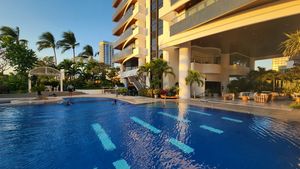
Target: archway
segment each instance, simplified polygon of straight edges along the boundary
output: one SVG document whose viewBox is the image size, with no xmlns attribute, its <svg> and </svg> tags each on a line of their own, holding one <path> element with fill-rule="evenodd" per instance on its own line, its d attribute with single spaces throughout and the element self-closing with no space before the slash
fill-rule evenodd
<svg viewBox="0 0 300 169">
<path fill-rule="evenodd" d="M 60 82 L 60 91 L 63 92 L 63 81 L 65 77 L 64 69 L 58 70 L 54 68 L 50 67 L 37 67 L 29 71 L 28 77 L 28 91 L 30 94 L 31 90 L 31 85 L 32 87 L 31 80 L 31 76 L 35 75 L 36 76 L 42 76 L 42 75 L 46 76 L 50 76 L 54 77 L 59 78 Z"/>
</svg>

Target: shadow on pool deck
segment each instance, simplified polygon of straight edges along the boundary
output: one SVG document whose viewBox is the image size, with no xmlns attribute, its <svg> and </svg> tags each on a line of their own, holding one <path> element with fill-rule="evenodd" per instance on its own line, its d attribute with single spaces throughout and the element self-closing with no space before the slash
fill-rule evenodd
<svg viewBox="0 0 300 169">
<path fill-rule="evenodd" d="M 145 97 L 137 96 L 125 96 L 119 95 L 117 98 L 115 94 L 100 94 L 90 95 L 86 94 L 82 95 L 79 93 L 71 97 L 97 97 L 117 99 L 123 101 L 133 104 L 144 104 L 158 102 L 163 102 L 161 103 L 168 102 L 183 103 L 201 107 L 220 109 L 229 111 L 247 113 L 256 115 L 261 116 L 265 116 L 280 119 L 286 121 L 295 121 L 300 122 L 300 110 L 292 109 L 288 107 L 289 102 L 284 102 L 280 101 L 271 103 L 264 104 L 260 103 L 255 103 L 254 101 L 246 102 L 246 103 L 239 100 L 231 101 L 225 101 L 221 99 L 217 98 L 197 99 L 177 99 L 173 100 L 157 99 Z M 61 95 L 62 98 L 69 98 L 67 91 L 66 94 Z M 3 102 L 5 99 L 12 99 L 10 98 L 0 98 Z M 17 99 L 22 99 L 20 98 L 14 98 Z"/>
</svg>

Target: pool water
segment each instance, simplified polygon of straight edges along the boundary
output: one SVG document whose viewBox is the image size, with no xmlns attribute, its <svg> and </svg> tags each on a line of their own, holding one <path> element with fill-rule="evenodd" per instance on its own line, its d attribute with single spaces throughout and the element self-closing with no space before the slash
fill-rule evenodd
<svg viewBox="0 0 300 169">
<path fill-rule="evenodd" d="M 300 122 L 285 122 L 270 118 L 212 109 L 195 107 L 182 103 L 158 103 L 139 105 L 134 105 L 119 101 L 114 105 L 113 100 L 97 98 L 74 98 L 70 100 L 75 104 L 68 106 L 64 104 L 52 104 L 8 107 L 0 107 L 0 169 L 115 169 L 146 169 L 150 168 L 157 169 L 243 169 L 300 169 Z"/>
</svg>

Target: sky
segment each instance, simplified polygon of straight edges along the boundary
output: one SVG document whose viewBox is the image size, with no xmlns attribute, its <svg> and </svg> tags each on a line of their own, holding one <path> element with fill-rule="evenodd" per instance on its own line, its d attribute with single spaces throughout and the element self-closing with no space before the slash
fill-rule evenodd
<svg viewBox="0 0 300 169">
<path fill-rule="evenodd" d="M 37 56 L 41 58 L 45 56 L 53 56 L 53 52 L 50 48 L 40 52 L 37 51 L 36 43 L 40 35 L 44 32 L 50 31 L 55 36 L 56 40 L 61 40 L 62 32 L 67 31 L 74 31 L 76 38 L 80 45 L 76 50 L 77 54 L 81 52 L 83 47 L 88 44 L 94 47 L 94 51 L 99 51 L 98 43 L 102 40 L 113 41 L 114 39 L 112 31 L 114 25 L 111 18 L 112 18 L 113 9 L 111 5 L 112 4 L 111 0 L 0 0 L 0 27 L 5 26 L 15 27 L 20 26 L 20 38 L 29 40 L 29 47 L 36 51 Z M 59 50 L 58 55 L 58 61 L 62 61 L 63 59 L 72 58 L 72 51 L 67 51 L 63 55 Z"/>
<path fill-rule="evenodd" d="M 81 52 L 83 47 L 88 44 L 93 46 L 95 52 L 99 50 L 98 44 L 101 40 L 112 41 L 116 40 L 112 33 L 114 25 L 111 18 L 113 13 L 112 2 L 111 0 L 0 0 L 0 26 L 20 27 L 20 38 L 29 40 L 29 47 L 36 51 L 37 56 L 40 58 L 47 56 L 53 56 L 53 53 L 51 49 L 46 49 L 40 52 L 37 51 L 37 46 L 35 45 L 40 35 L 44 32 L 50 31 L 55 36 L 56 40 L 61 40 L 62 32 L 67 31 L 73 31 L 80 45 L 76 50 L 77 54 Z M 72 52 L 68 51 L 63 54 L 59 50 L 57 58 L 59 62 L 65 59 L 72 59 Z M 256 66 L 271 68 L 271 60 L 256 61 Z"/>
</svg>

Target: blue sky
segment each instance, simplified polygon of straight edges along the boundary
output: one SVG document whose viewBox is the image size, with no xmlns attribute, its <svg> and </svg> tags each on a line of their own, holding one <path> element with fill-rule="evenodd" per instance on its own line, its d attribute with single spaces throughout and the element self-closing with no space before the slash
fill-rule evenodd
<svg viewBox="0 0 300 169">
<path fill-rule="evenodd" d="M 38 41 L 38 37 L 45 31 L 49 31 L 55 35 L 57 41 L 61 38 L 62 32 L 71 30 L 75 33 L 77 40 L 80 44 L 79 48 L 76 49 L 77 53 L 81 52 L 83 46 L 89 44 L 93 46 L 94 51 L 98 51 L 98 45 L 99 41 L 104 40 L 111 41 L 115 40 L 112 34 L 112 30 L 114 25 L 111 18 L 113 13 L 112 2 L 111 0 L 0 0 L 0 26 L 9 26 L 14 27 L 19 26 L 21 31 L 21 38 L 29 40 L 29 46 L 36 51 L 39 58 L 46 56 L 53 56 L 52 49 L 47 49 L 40 52 L 37 51 L 35 43 Z M 71 50 L 66 52 L 67 53 L 62 54 L 58 51 L 58 62 L 66 58 L 72 58 Z M 271 62 L 270 61 L 261 61 L 257 62 L 256 66 L 261 66 L 271 68 Z"/>
<path fill-rule="evenodd" d="M 21 31 L 21 38 L 29 40 L 29 46 L 36 51 L 36 46 L 35 44 L 39 36 L 44 32 L 49 31 L 54 34 L 57 40 L 61 39 L 62 32 L 71 30 L 75 33 L 77 40 L 80 44 L 79 48 L 77 48 L 77 53 L 81 52 L 83 46 L 89 44 L 93 46 L 94 51 L 98 51 L 98 42 L 102 40 L 110 41 L 114 40 L 111 31 L 113 27 L 112 18 L 113 10 L 111 6 L 111 0 L 0 0 L 0 26 L 9 26 L 14 27 L 19 26 Z M 36 53 L 39 57 L 52 56 L 52 51 L 51 49 Z M 60 61 L 65 58 L 71 58 L 71 51 L 67 51 L 64 55 L 58 52 L 58 60 Z"/>
</svg>

